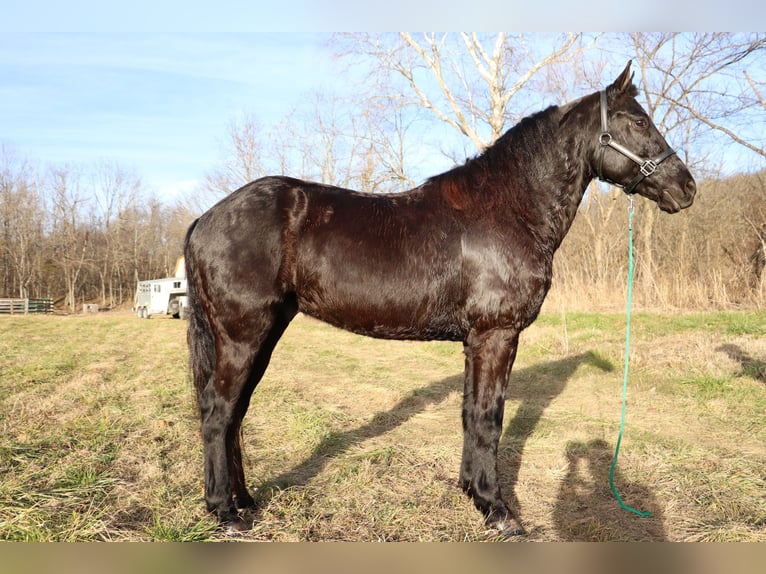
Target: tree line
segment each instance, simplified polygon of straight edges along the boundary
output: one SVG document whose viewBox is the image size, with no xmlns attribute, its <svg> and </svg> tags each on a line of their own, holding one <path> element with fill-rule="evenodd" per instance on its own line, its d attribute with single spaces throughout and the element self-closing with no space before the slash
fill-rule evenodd
<svg viewBox="0 0 766 574">
<path fill-rule="evenodd" d="M 58 166 L 42 171 L 7 147 L 0 149 L 0 295 L 7 297 L 30 298 L 51 297 L 68 310 L 74 310 L 83 302 L 99 302 L 103 307 L 111 308 L 132 300 L 137 280 L 170 275 L 181 250 L 182 239 L 190 217 L 177 207 L 165 205 L 144 188 L 139 177 L 115 163 L 103 163 L 87 168 Z"/>
<path fill-rule="evenodd" d="M 131 301 L 137 280 L 171 274 L 188 224 L 213 202 L 247 182 L 265 174 L 285 174 L 374 193 L 400 191 L 483 150 L 521 117 L 553 103 L 560 103 L 602 87 L 631 58 L 640 90 L 639 100 L 698 179 L 699 195 L 693 207 L 673 216 L 659 215 L 654 204 L 637 197 L 635 215 L 636 303 L 657 307 L 763 306 L 766 276 L 766 76 L 766 34 L 718 33 L 680 34 L 664 33 L 531 35 L 403 34 L 339 34 L 330 39 L 343 74 L 360 80 L 351 99 L 342 93 L 324 92 L 305 96 L 313 104 L 271 126 L 246 110 L 228 124 L 220 162 L 205 177 L 202 185 L 171 205 L 162 202 L 142 185 L 140 176 L 110 162 L 88 167 L 54 166 L 41 170 L 5 146 L 0 152 L 0 296 L 55 297 L 73 311 L 81 301 L 96 301 L 109 308 Z M 627 202 L 621 191 L 593 182 L 568 236 L 557 255 L 552 302 L 577 306 L 624 302 Z"/>
</svg>

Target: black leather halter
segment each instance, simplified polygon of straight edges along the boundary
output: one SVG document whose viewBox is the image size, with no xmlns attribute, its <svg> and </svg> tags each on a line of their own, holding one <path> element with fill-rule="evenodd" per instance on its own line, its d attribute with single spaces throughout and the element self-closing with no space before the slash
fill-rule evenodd
<svg viewBox="0 0 766 574">
<path fill-rule="evenodd" d="M 606 90 L 601 90 L 600 95 L 601 133 L 599 137 L 600 151 L 597 174 L 599 179 L 606 182 L 623 188 L 625 192 L 629 194 L 633 193 L 636 186 L 645 178 L 653 174 L 659 164 L 676 152 L 668 146 L 662 153 L 652 159 L 645 159 L 635 154 L 623 146 L 615 142 L 608 130 L 607 113 L 607 99 Z M 605 151 L 608 146 L 612 148 L 639 165 L 639 173 L 626 185 L 620 183 L 607 178 L 602 175 L 602 164 Z"/>
</svg>

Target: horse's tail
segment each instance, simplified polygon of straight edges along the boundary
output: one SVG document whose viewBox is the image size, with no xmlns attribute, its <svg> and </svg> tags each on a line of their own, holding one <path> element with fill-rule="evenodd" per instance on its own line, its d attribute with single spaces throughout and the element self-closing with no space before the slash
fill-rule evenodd
<svg viewBox="0 0 766 574">
<path fill-rule="evenodd" d="M 188 322 L 187 339 L 189 350 L 189 365 L 192 372 L 193 382 L 198 402 L 203 391 L 211 377 L 215 366 L 215 345 L 210 324 L 201 306 L 195 284 L 195 276 L 194 259 L 191 255 L 189 248 L 191 236 L 199 220 L 194 220 L 187 233 L 184 244 L 184 260 L 187 283 L 188 309 Z"/>
</svg>

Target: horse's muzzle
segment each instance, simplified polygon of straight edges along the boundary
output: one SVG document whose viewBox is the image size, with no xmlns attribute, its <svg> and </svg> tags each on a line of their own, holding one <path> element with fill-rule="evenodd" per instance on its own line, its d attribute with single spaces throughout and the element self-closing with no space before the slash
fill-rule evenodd
<svg viewBox="0 0 766 574">
<path fill-rule="evenodd" d="M 683 188 L 678 188 L 672 189 L 666 188 L 662 190 L 657 202 L 660 208 L 664 211 L 670 213 L 676 213 L 681 210 L 689 207 L 693 202 L 697 189 L 694 179 L 689 178 Z"/>
</svg>

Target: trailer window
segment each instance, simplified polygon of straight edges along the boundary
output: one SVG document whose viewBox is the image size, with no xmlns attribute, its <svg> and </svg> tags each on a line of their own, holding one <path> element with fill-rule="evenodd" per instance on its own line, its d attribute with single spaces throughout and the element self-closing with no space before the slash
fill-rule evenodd
<svg viewBox="0 0 766 574">
<path fill-rule="evenodd" d="M 181 282 L 179 281 L 173 283 L 173 288 L 180 288 L 181 286 Z"/>
</svg>

